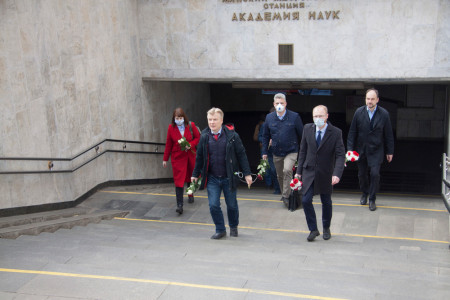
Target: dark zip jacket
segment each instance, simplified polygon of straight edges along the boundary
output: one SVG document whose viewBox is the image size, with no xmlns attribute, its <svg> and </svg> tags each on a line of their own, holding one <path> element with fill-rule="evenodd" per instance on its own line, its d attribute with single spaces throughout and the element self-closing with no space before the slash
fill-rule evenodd
<svg viewBox="0 0 450 300">
<path fill-rule="evenodd" d="M 233 173 L 240 171 L 245 176 L 252 174 L 250 168 L 247 158 L 245 149 L 239 135 L 234 131 L 234 127 L 232 124 L 228 124 L 222 127 L 222 133 L 225 133 L 227 142 L 226 143 L 226 153 L 225 157 L 226 163 L 226 171 L 230 184 L 230 189 L 235 190 L 239 183 L 239 178 Z M 208 144 L 210 136 L 209 133 L 211 129 L 207 128 L 202 131 L 199 143 L 197 146 L 197 150 L 196 161 L 192 176 L 197 178 L 202 177 L 203 178 L 199 189 L 204 189 L 207 183 L 208 178 L 209 160 L 209 150 Z"/>
<path fill-rule="evenodd" d="M 298 113 L 286 109 L 286 114 L 282 120 L 279 119 L 276 112 L 269 113 L 266 117 L 264 125 L 261 154 L 266 156 L 268 153 L 269 140 L 272 139 L 272 153 L 277 156 L 284 157 L 291 153 L 298 153 L 303 130 L 303 124 L 301 118 Z"/>
</svg>

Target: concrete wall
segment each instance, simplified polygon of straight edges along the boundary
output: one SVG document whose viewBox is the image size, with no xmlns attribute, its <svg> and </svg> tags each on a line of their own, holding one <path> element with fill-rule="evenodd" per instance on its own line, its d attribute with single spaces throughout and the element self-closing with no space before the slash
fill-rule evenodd
<svg viewBox="0 0 450 300">
<path fill-rule="evenodd" d="M 380 79 L 396 80 L 401 79 L 450 80 L 450 66 L 449 54 L 450 38 L 450 1 L 436 0 L 290 0 L 286 1 L 264 0 L 175 0 L 171 1 L 139 1 L 139 14 L 146 16 L 141 28 L 140 46 L 143 78 L 163 78 L 203 80 L 212 79 L 223 81 L 269 80 L 298 81 L 318 79 L 376 81 Z M 294 65 L 278 65 L 278 44 L 294 44 Z M 281 20 L 277 19 L 280 13 Z"/>
<path fill-rule="evenodd" d="M 46 0 L 42 1 L 0 1 L 0 157 L 46 157 L 69 158 L 106 138 L 158 142 L 165 142 L 167 127 L 174 107 L 183 104 L 193 120 L 200 120 L 209 104 L 209 88 L 206 84 L 186 83 L 144 82 L 141 77 L 140 62 L 138 1 L 68 1 Z M 76 199 L 100 183 L 112 180 L 163 178 L 172 177 L 171 168 L 162 169 L 162 155 L 150 155 L 107 153 L 73 173 L 0 175 L 0 209 L 68 201 Z M 47 161 L 28 161 L 0 160 L 0 171 L 47 170 Z M 97 154 L 92 151 L 72 162 L 54 162 L 54 170 L 71 169 Z M 126 150 L 149 150 L 142 146 L 134 146 L 129 144 Z M 101 151 L 119 146 L 104 144 Z"/>
</svg>

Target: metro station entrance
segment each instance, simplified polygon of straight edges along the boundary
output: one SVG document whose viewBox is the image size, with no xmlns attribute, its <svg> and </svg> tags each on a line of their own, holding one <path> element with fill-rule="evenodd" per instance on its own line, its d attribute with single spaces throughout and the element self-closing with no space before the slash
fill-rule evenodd
<svg viewBox="0 0 450 300">
<path fill-rule="evenodd" d="M 389 111 L 394 132 L 395 142 L 394 160 L 389 164 L 385 161 L 382 166 L 380 192 L 390 192 L 428 194 L 440 194 L 441 171 L 440 167 L 441 155 L 445 150 L 446 86 L 437 84 L 400 84 L 378 85 L 370 85 L 380 90 L 380 105 Z M 256 170 L 260 156 L 259 144 L 253 138 L 256 124 L 267 114 L 272 105 L 274 92 L 286 92 L 287 108 L 300 114 L 304 124 L 312 122 L 312 109 L 317 105 L 322 104 L 327 106 L 329 111 L 329 122 L 343 130 L 344 145 L 346 146 L 348 132 L 353 115 L 356 108 L 365 104 L 364 98 L 366 89 L 341 88 L 337 89 L 306 89 L 266 88 L 262 85 L 255 83 L 245 86 L 228 84 L 211 84 L 211 105 L 222 108 L 225 114 L 224 123 L 234 123 L 246 147 L 248 157 L 252 170 Z M 336 190 L 358 191 L 357 164 L 347 164 L 343 177 Z"/>
</svg>

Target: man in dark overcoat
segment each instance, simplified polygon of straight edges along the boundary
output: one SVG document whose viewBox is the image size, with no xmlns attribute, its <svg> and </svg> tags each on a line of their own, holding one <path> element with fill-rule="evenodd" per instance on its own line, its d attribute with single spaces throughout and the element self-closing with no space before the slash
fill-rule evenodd
<svg viewBox="0 0 450 300">
<path fill-rule="evenodd" d="M 316 216 L 312 201 L 314 195 L 320 194 L 322 205 L 323 238 L 327 240 L 331 238 L 330 226 L 332 215 L 332 203 L 331 199 L 332 187 L 339 182 L 343 172 L 345 163 L 345 150 L 342 138 L 342 131 L 328 123 L 328 110 L 326 106 L 320 105 L 313 108 L 313 118 L 314 122 L 304 126 L 298 159 L 298 165 L 296 177 L 303 181 L 303 185 L 302 189 L 303 195 L 302 201 L 306 219 L 310 233 L 306 240 L 311 242 L 320 234 L 318 230 Z"/>
<path fill-rule="evenodd" d="M 361 206 L 367 204 L 367 199 L 369 196 L 369 209 L 372 211 L 376 210 L 375 202 L 380 180 L 380 169 L 386 152 L 386 158 L 389 163 L 392 161 L 394 150 L 394 140 L 392 128 L 388 111 L 376 104 L 379 102 L 378 90 L 374 89 L 369 89 L 366 93 L 366 105 L 358 108 L 355 113 L 349 131 L 347 142 L 347 151 L 356 151 L 359 153 L 358 168 L 358 175 L 360 187 L 362 194 L 360 201 Z M 370 171 L 370 181 L 368 174 Z"/>
</svg>

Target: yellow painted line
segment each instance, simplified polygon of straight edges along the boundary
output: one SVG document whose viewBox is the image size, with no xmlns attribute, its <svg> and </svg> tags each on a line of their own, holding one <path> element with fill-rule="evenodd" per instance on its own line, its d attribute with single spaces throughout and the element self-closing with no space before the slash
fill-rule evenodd
<svg viewBox="0 0 450 300">
<path fill-rule="evenodd" d="M 435 243 L 441 243 L 448 244 L 449 242 L 447 241 L 433 240 L 402 237 L 377 236 L 369 235 L 352 234 L 344 233 L 333 233 L 333 235 L 338 236 L 365 237 L 364 238 L 388 239 L 397 240 L 403 240 L 424 242 Z M 143 219 L 124 218 L 116 217 L 113 219 L 130 221 L 151 222 L 163 223 L 182 224 L 194 225 L 211 226 L 216 226 L 213 224 L 178 221 L 155 220 Z M 309 231 L 296 230 L 292 229 L 287 229 L 265 228 L 254 227 L 244 226 L 239 226 L 239 228 L 255 230 L 272 231 L 282 232 L 301 233 L 309 233 Z"/>
<path fill-rule="evenodd" d="M 113 191 L 99 191 L 105 193 L 129 194 L 144 195 L 149 195 L 166 196 L 175 197 L 175 194 L 169 194 L 151 193 L 133 192 Z M 268 200 L 256 198 L 237 198 L 237 200 L 245 201 L 249 201 L 268 202 L 280 202 L 280 200 Z M 207 196 L 203 196 L 195 195 L 196 198 L 208 198 Z M 224 199 L 224 197 L 219 198 L 222 199 Z"/>
<path fill-rule="evenodd" d="M 115 191 L 114 191 L 99 191 L 103 193 L 124 194 L 149 195 L 164 196 L 175 197 L 175 195 L 173 194 L 146 193 L 140 192 Z M 447 212 L 447 210 L 430 209 L 422 208 L 395 207 L 393 206 L 381 206 L 377 205 L 377 208 L 385 208 L 405 210 L 427 211 L 436 212 Z M 244 201 L 270 202 L 280 203 L 280 200 L 268 200 L 257 198 L 239 198 L 238 196 L 237 200 Z M 333 202 L 333 205 L 337 206 L 360 207 L 360 204 L 351 204 L 337 203 Z M 196 195 L 195 198 L 207 198 L 207 196 L 200 196 Z M 321 202 L 314 202 L 312 204 L 321 205 Z M 225 199 L 222 196 L 221 199 Z"/>
<path fill-rule="evenodd" d="M 441 212 L 447 212 L 447 210 L 430 209 L 422 208 L 417 208 L 401 207 L 387 206 L 377 205 L 377 208 L 387 208 L 391 209 L 408 210 L 424 211 Z M 333 206 L 347 206 L 360 207 L 363 205 L 358 204 L 349 204 L 337 203 L 333 202 Z M 313 202 L 313 204 L 322 204 L 318 202 L 317 202 Z M 368 207 L 368 205 L 364 205 L 364 206 Z"/>
<path fill-rule="evenodd" d="M 377 193 L 377 195 L 396 196 L 405 197 L 403 196 L 412 197 L 416 197 L 414 198 L 420 197 L 439 198 L 443 197 L 441 195 L 431 194 L 410 194 L 392 193 Z M 354 194 L 361 195 L 361 192 L 359 191 L 356 192 L 352 191 L 346 191 L 336 190 L 338 191 L 333 191 L 333 193 L 347 194 Z"/>
<path fill-rule="evenodd" d="M 273 291 L 252 289 L 228 287 L 224 286 L 205 285 L 199 284 L 166 281 L 146 279 L 133 278 L 109 276 L 95 275 L 86 274 L 68 273 L 44 271 L 0 268 L 0 272 L 15 273 L 30 274 L 65 277 L 83 278 L 96 279 L 109 280 L 156 284 L 187 287 L 205 289 L 226 291 L 246 293 L 261 294 L 295 298 L 325 300 L 346 300 L 342 298 L 326 297 L 310 295 L 291 293 Z"/>
</svg>

